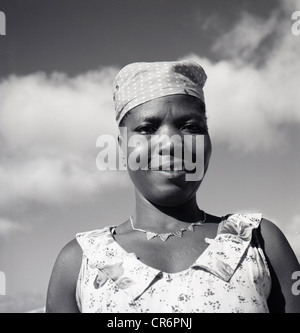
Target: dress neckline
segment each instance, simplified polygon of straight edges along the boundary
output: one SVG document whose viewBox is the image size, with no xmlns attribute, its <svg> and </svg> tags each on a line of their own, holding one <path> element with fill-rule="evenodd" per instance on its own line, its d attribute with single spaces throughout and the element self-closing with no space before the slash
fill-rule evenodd
<svg viewBox="0 0 300 333">
<path fill-rule="evenodd" d="M 131 253 L 126 250 L 115 240 L 114 235 L 115 229 L 118 225 L 112 225 L 107 227 L 108 234 L 111 240 L 112 240 L 109 244 L 114 246 L 124 254 L 133 258 L 133 260 L 136 260 L 139 265 L 145 268 L 155 271 L 155 272 L 171 276 L 182 275 L 183 275 L 190 271 L 194 266 L 198 266 L 198 263 L 202 257 L 206 254 L 211 245 L 211 241 L 217 238 L 219 234 L 221 226 L 226 220 L 226 217 L 222 216 L 220 221 L 218 225 L 217 232 L 214 238 L 210 238 L 206 237 L 204 242 L 208 243 L 208 245 L 204 251 L 199 255 L 189 267 L 183 270 L 176 272 L 167 272 L 163 270 L 158 269 L 141 261 L 136 254 L 137 253 L 131 252 Z"/>
</svg>

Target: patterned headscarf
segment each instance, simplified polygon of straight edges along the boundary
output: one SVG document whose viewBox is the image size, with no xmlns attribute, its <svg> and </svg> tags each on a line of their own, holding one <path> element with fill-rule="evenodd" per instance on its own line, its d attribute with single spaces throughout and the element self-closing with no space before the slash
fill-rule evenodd
<svg viewBox="0 0 300 333">
<path fill-rule="evenodd" d="M 204 103 L 203 87 L 207 78 L 204 70 L 200 65 L 192 61 L 182 60 L 184 61 L 166 62 L 145 62 L 133 63 L 126 66 L 119 72 L 114 81 L 113 86 L 113 95 L 115 106 L 116 118 L 118 125 L 126 113 L 136 106 L 160 97 L 177 94 L 182 94 L 191 95 L 199 99 Z"/>
</svg>

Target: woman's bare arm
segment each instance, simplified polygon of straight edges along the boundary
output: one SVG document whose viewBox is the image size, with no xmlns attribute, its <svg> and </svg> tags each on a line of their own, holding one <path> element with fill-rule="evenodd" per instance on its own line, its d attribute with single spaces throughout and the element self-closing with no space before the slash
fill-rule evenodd
<svg viewBox="0 0 300 333">
<path fill-rule="evenodd" d="M 300 271 L 300 265 L 289 243 L 284 235 L 278 227 L 270 221 L 263 219 L 261 226 L 262 243 L 268 262 L 272 279 L 272 288 L 268 303 L 270 312 L 300 313 L 300 295 L 298 296 L 294 295 L 292 291 L 292 285 L 296 282 L 292 278 L 292 274 L 296 271 Z"/>
<path fill-rule="evenodd" d="M 54 266 L 50 280 L 48 289 L 46 307 L 46 313 L 76 313 L 80 312 L 77 305 L 75 296 L 76 292 L 76 286 L 82 260 L 82 252 L 81 248 L 75 238 L 63 248 L 59 254 Z"/>
</svg>

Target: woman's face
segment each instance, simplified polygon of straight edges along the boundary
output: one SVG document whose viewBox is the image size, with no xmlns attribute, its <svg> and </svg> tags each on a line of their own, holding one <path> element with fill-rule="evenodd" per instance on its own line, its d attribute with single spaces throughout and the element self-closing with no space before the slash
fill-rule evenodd
<svg viewBox="0 0 300 333">
<path fill-rule="evenodd" d="M 132 109 L 121 125 L 127 129 L 127 139 L 123 134 L 120 139 L 124 152 L 124 144 L 127 149 L 126 158 L 129 175 L 138 192 L 150 202 L 157 205 L 170 207 L 183 204 L 195 196 L 207 169 L 211 153 L 211 143 L 207 128 L 204 107 L 198 99 L 187 95 L 173 95 L 159 98 L 145 103 Z M 140 168 L 132 167 L 134 161 L 140 163 Z"/>
</svg>

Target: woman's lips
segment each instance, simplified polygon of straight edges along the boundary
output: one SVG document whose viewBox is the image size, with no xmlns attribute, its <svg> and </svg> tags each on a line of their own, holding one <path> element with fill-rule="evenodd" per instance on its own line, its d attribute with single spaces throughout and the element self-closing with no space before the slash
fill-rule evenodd
<svg viewBox="0 0 300 333">
<path fill-rule="evenodd" d="M 186 160 L 183 160 L 179 158 L 167 155 L 165 156 L 161 156 L 152 157 L 150 164 L 149 162 L 148 168 L 153 171 L 163 171 L 167 172 L 184 171 L 192 170 L 195 166 L 194 164 Z"/>
</svg>

